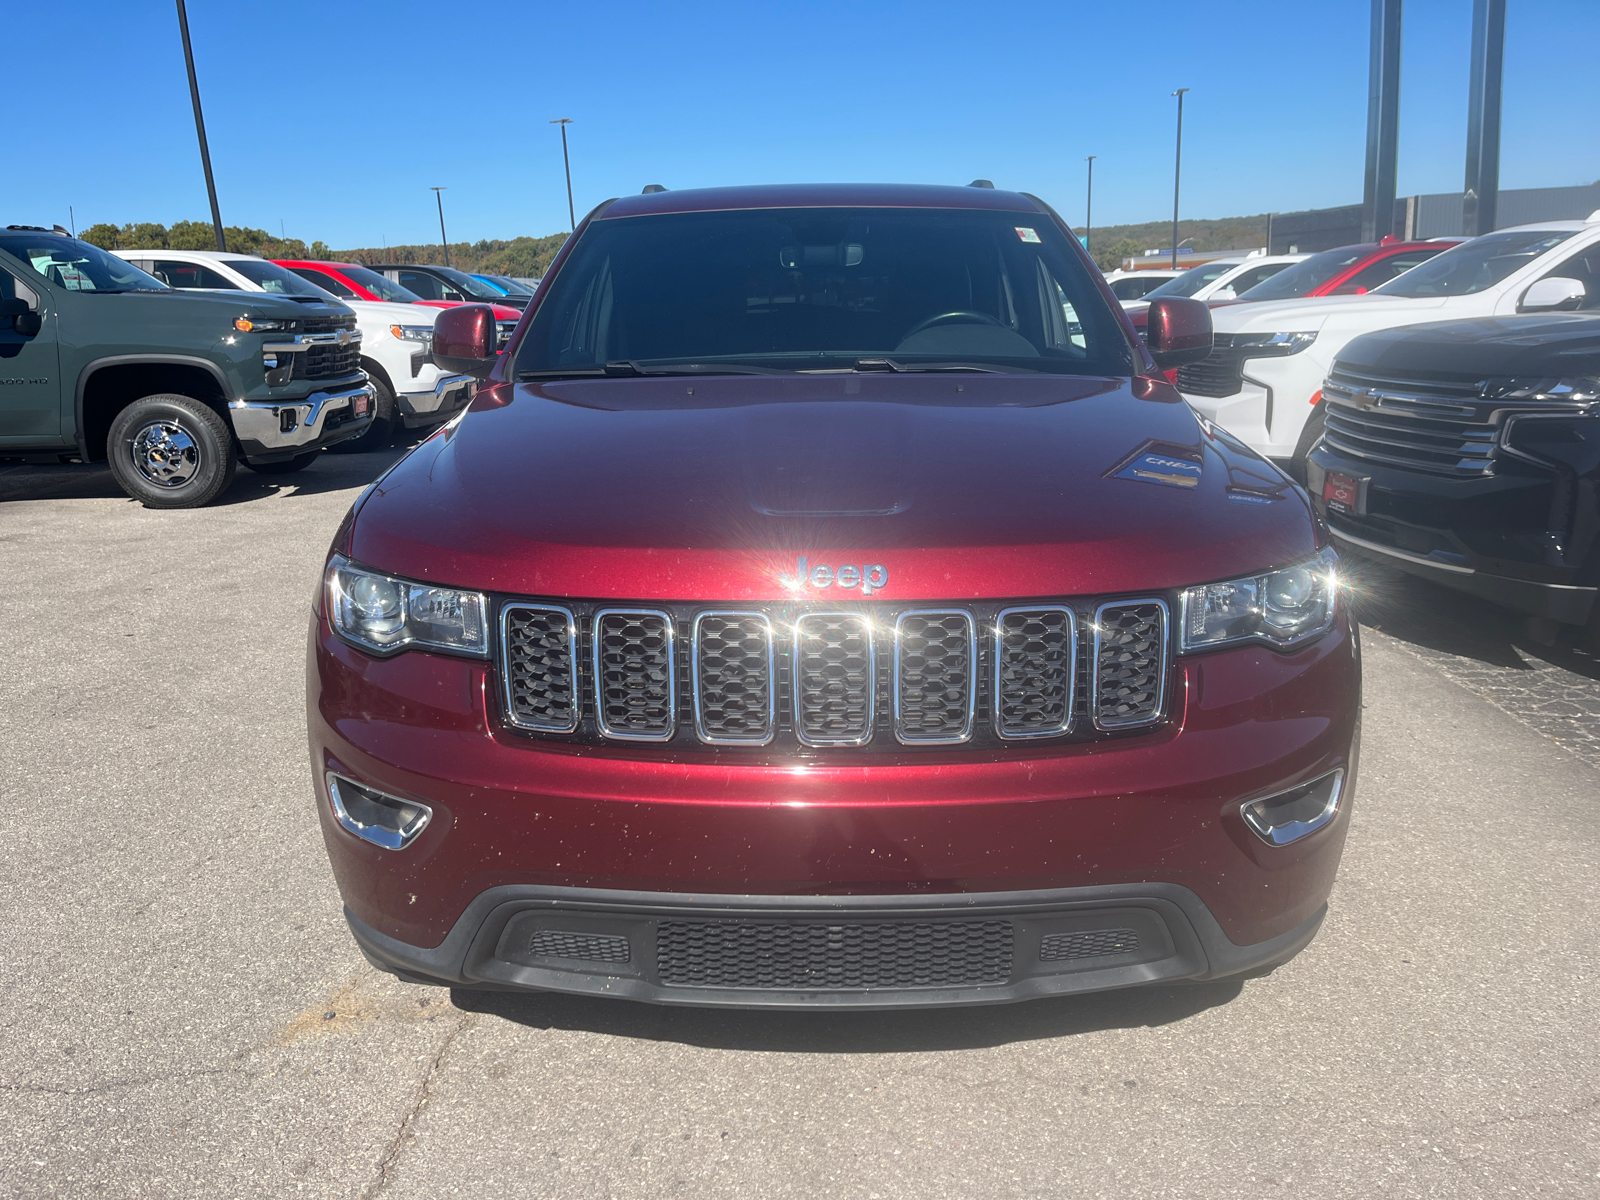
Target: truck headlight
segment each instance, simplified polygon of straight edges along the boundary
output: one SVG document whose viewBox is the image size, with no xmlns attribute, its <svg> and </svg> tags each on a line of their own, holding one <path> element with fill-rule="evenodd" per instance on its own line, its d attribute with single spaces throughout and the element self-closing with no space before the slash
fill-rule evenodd
<svg viewBox="0 0 1600 1200">
<path fill-rule="evenodd" d="M 292 320 L 253 318 L 240 316 L 234 320 L 234 328 L 240 332 L 292 332 L 296 323 Z"/>
<path fill-rule="evenodd" d="M 386 655 L 411 646 L 479 657 L 488 657 L 487 603 L 481 593 L 420 584 L 361 569 L 337 554 L 330 562 L 325 576 L 330 624 L 340 636 L 366 650 Z"/>
<path fill-rule="evenodd" d="M 1278 357 L 1296 354 L 1313 344 L 1317 337 L 1316 331 L 1299 332 L 1248 334 L 1234 334 L 1231 343 L 1233 349 L 1246 351 L 1243 358 L 1266 357 Z"/>
<path fill-rule="evenodd" d="M 431 345 L 434 331 L 432 326 L 403 325 L 396 324 L 389 326 L 389 333 L 398 340 L 418 342 Z"/>
<path fill-rule="evenodd" d="M 1330 546 L 1312 558 L 1293 566 L 1241 579 L 1189 588 L 1182 595 L 1181 649 L 1191 651 L 1247 642 L 1262 642 L 1281 649 L 1303 644 L 1326 632 L 1333 623 L 1337 606 L 1337 554 Z"/>
</svg>

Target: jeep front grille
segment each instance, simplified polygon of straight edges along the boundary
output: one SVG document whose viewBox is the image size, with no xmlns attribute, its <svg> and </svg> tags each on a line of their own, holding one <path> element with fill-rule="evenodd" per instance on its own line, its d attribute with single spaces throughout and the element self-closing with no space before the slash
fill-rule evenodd
<svg viewBox="0 0 1600 1200">
<path fill-rule="evenodd" d="M 806 752 L 869 747 L 934 751 L 959 745 L 996 750 L 1035 739 L 1092 740 L 1145 730 L 1166 721 L 1171 639 L 1166 601 L 1153 599 L 1012 604 L 985 602 L 939 608 L 866 602 L 851 609 L 814 611 L 793 603 L 758 603 L 735 609 L 678 604 L 636 608 L 577 601 L 508 600 L 501 604 L 497 657 L 504 724 L 517 732 L 601 744 L 610 741 L 656 742 L 687 750 Z"/>
</svg>

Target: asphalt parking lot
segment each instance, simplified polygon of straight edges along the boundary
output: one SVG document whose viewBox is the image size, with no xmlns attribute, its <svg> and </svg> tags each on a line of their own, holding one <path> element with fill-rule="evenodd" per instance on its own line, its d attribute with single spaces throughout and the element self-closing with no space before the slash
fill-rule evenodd
<svg viewBox="0 0 1600 1200">
<path fill-rule="evenodd" d="M 153 513 L 122 497 L 103 470 L 0 466 L 0 798 L 10 826 L 1 844 L 0 1197 L 923 1197 L 1600 1196 L 1600 1055 L 1595 885 L 1600 829 L 1600 666 L 1589 655 L 1528 641 L 1511 617 L 1419 582 L 1363 575 L 1367 691 L 1361 778 L 1352 831 L 1327 925 L 1306 953 L 1261 979 L 1042 1001 L 996 1009 L 882 1014 L 701 1012 L 568 997 L 452 992 L 402 984 L 369 968 L 346 934 L 311 803 L 303 728 L 304 623 L 325 545 L 351 500 L 394 454 L 325 457 L 297 477 L 241 475 L 216 508 Z"/>
</svg>

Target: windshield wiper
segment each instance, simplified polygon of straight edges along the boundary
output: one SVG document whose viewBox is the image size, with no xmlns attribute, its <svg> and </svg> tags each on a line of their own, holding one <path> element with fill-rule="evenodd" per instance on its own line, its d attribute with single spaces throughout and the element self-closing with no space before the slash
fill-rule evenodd
<svg viewBox="0 0 1600 1200">
<path fill-rule="evenodd" d="M 984 363 L 956 362 L 906 363 L 890 358 L 858 358 L 851 366 L 803 369 L 801 373 L 825 373 L 829 372 L 860 373 L 884 372 L 890 373 L 957 372 L 988 373 L 1038 373 L 1031 368 Z"/>
<path fill-rule="evenodd" d="M 603 372 L 609 376 L 739 375 L 770 375 L 792 373 L 779 369 L 741 365 L 694 363 L 675 363 L 656 366 L 642 363 L 635 360 L 611 360 L 604 365 Z"/>
</svg>

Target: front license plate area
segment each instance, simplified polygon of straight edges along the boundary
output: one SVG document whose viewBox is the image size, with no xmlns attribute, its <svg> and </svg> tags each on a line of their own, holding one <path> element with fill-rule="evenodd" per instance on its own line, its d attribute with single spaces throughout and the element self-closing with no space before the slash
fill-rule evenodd
<svg viewBox="0 0 1600 1200">
<path fill-rule="evenodd" d="M 354 398 L 354 416 L 359 417 L 366 415 L 369 408 L 369 398 L 365 395 L 359 395 Z"/>
<path fill-rule="evenodd" d="M 1324 502 L 1330 510 L 1353 515 L 1364 515 L 1367 479 L 1329 471 L 1325 478 L 1323 493 Z"/>
</svg>

